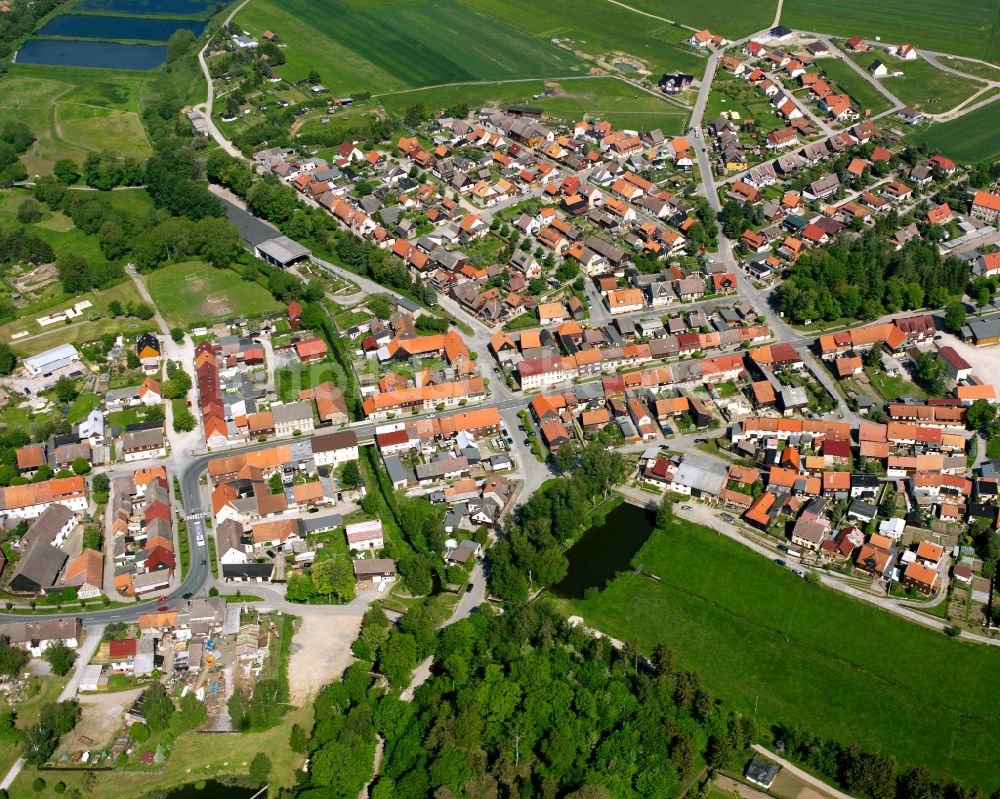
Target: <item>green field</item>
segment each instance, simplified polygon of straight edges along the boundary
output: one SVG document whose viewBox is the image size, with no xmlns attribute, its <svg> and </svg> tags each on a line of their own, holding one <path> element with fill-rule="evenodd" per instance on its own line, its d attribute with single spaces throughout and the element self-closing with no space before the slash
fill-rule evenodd
<svg viewBox="0 0 1000 799">
<path fill-rule="evenodd" d="M 905 104 L 929 113 L 939 114 L 949 111 L 983 87 L 981 82 L 945 72 L 921 58 L 914 61 L 903 61 L 884 53 L 850 54 L 849 57 L 866 70 L 876 58 L 882 60 L 891 68 L 899 68 L 905 74 L 901 77 L 885 77 L 879 79 L 885 87 Z"/>
<path fill-rule="evenodd" d="M 835 82 L 842 91 L 850 95 L 863 116 L 865 109 L 870 109 L 873 116 L 889 109 L 892 103 L 868 81 L 852 69 L 844 60 L 837 58 L 825 58 L 817 62 L 817 67 L 827 74 L 829 79 Z"/>
<path fill-rule="evenodd" d="M 673 69 L 701 72 L 705 61 L 688 46 L 679 44 L 691 34 L 685 29 L 659 22 L 602 0 L 556 0 L 543 4 L 519 0 L 387 0 L 372 4 L 353 0 L 324 0 L 318 5 L 308 0 L 256 0 L 241 11 L 235 21 L 252 32 L 275 31 L 284 40 L 287 63 L 281 67 L 281 75 L 293 81 L 302 79 L 314 68 L 334 94 L 389 91 L 450 83 L 585 75 L 589 69 L 584 57 L 606 57 L 607 63 L 614 63 L 616 53 L 625 53 L 643 61 L 652 73 Z M 554 37 L 571 40 L 561 47 L 549 41 Z"/>
<path fill-rule="evenodd" d="M 169 265 L 144 276 L 151 295 L 168 324 L 185 328 L 241 316 L 254 317 L 274 312 L 281 307 L 267 291 L 255 282 L 245 282 L 237 272 L 227 269 L 217 269 L 200 260 Z"/>
<path fill-rule="evenodd" d="M 661 640 L 673 647 L 680 665 L 699 672 L 708 689 L 742 713 L 756 713 L 759 724 L 790 723 L 845 744 L 856 740 L 862 747 L 894 755 L 901 766 L 923 761 L 933 772 L 993 791 L 1000 785 L 995 749 L 1000 723 L 995 697 L 995 676 L 1000 668 L 1000 653 L 992 647 L 962 643 L 820 586 L 812 585 L 733 541 L 697 524 L 678 523 L 663 533 L 655 533 L 633 561 L 661 582 L 626 571 L 595 599 L 565 602 L 567 612 L 583 616 L 589 624 L 622 640 L 636 639 L 647 654 Z"/>
<path fill-rule="evenodd" d="M 774 17 L 777 4 L 774 0 L 701 0 L 695 4 L 681 0 L 625 0 L 625 4 L 645 12 L 698 28 L 709 28 L 712 32 L 724 35 L 731 39 L 736 39 L 769 27 Z"/>
<path fill-rule="evenodd" d="M 953 159 L 965 162 L 991 161 L 1000 158 L 1000 138 L 995 134 L 1000 124 L 1000 101 L 994 100 L 992 103 L 953 120 L 920 129 L 907 136 L 907 140 L 917 143 L 924 143 Z"/>
<path fill-rule="evenodd" d="M 971 0 L 958 6 L 933 0 L 882 0 L 878 3 L 867 0 L 838 0 L 833 8 L 827 0 L 786 0 L 783 6 L 781 23 L 793 28 L 841 35 L 847 37 L 857 35 L 873 41 L 878 35 L 887 43 L 909 42 L 916 47 L 939 52 L 958 54 L 995 61 L 1000 60 L 1000 0 Z"/>
<path fill-rule="evenodd" d="M 38 140 L 22 158 L 30 175 L 48 173 L 55 161 L 66 157 L 81 163 L 88 152 L 115 151 L 124 155 L 147 156 L 150 152 L 150 146 L 138 116 L 138 85 L 142 78 L 122 76 L 119 72 L 99 77 L 86 70 L 13 64 L 0 84 L 0 104 L 31 128 Z"/>
<path fill-rule="evenodd" d="M 335 92 L 371 91 L 463 81 L 571 74 L 584 71 L 579 59 L 544 40 L 529 36 L 453 0 L 429 0 L 425 2 L 387 2 L 370 7 L 345 0 L 322 0 L 321 4 L 307 0 L 266 1 L 250 3 L 237 17 L 237 22 L 255 33 L 267 28 L 279 34 L 288 44 L 282 75 L 296 81 L 315 67 L 326 85 Z"/>
</svg>

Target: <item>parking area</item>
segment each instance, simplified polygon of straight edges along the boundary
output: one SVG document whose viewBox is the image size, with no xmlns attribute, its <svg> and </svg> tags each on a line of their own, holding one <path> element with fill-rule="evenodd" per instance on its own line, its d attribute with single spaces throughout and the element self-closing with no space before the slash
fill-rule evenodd
<svg viewBox="0 0 1000 799">
<path fill-rule="evenodd" d="M 966 342 L 950 333 L 942 333 L 938 342 L 939 346 L 952 346 L 973 368 L 975 374 L 983 380 L 988 382 L 994 380 L 996 375 L 1000 372 L 1000 345 L 977 347 Z"/>
</svg>

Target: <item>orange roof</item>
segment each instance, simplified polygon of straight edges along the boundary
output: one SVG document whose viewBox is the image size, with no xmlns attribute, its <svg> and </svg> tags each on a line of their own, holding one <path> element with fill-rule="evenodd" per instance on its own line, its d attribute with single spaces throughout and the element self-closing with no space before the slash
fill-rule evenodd
<svg viewBox="0 0 1000 799">
<path fill-rule="evenodd" d="M 2 489 L 2 508 L 7 509 L 17 509 L 39 504 L 51 503 L 56 501 L 84 496 L 85 492 L 85 485 L 83 477 L 75 477 L 57 478 L 37 483 L 6 487 Z"/>
<path fill-rule="evenodd" d="M 312 338 L 297 342 L 295 346 L 299 358 L 309 358 L 326 355 L 327 351 L 326 345 L 324 341 L 318 338 Z"/>
<path fill-rule="evenodd" d="M 943 556 L 944 552 L 944 548 L 937 544 L 925 540 L 920 542 L 916 551 L 917 557 L 923 560 L 929 560 L 937 563 Z"/>
<path fill-rule="evenodd" d="M 850 473 L 846 472 L 823 472 L 823 491 L 849 490 L 850 486 Z"/>
<path fill-rule="evenodd" d="M 904 573 L 904 579 L 912 580 L 932 588 L 936 585 L 939 578 L 937 571 L 918 562 L 915 561 L 908 564 Z"/>
<path fill-rule="evenodd" d="M 977 191 L 974 197 L 973 206 L 977 206 L 986 208 L 992 211 L 1000 212 L 1000 195 L 996 195 L 985 191 Z"/>
<path fill-rule="evenodd" d="M 321 481 L 315 481 L 293 485 L 293 492 L 294 498 L 296 503 L 305 503 L 322 500 L 325 494 Z"/>
</svg>

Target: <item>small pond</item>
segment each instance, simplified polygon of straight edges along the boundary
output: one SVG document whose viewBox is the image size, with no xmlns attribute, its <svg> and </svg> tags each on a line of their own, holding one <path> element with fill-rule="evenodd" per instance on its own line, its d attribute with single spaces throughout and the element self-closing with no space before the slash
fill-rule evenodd
<svg viewBox="0 0 1000 799">
<path fill-rule="evenodd" d="M 201 21 L 97 15 L 69 14 L 62 14 L 53 18 L 36 33 L 43 37 L 67 37 L 78 39 L 132 40 L 166 42 L 174 32 L 180 28 L 189 28 L 197 38 L 204 30 L 206 23 Z"/>
<path fill-rule="evenodd" d="M 552 589 L 555 594 L 565 598 L 580 599 L 589 587 L 600 589 L 618 572 L 629 570 L 631 560 L 647 540 L 655 524 L 655 513 L 624 503 L 607 515 L 603 524 L 589 529 L 566 553 L 569 563 L 567 576 Z"/>
<path fill-rule="evenodd" d="M 613 66 L 629 74 L 637 74 L 638 70 L 636 67 L 631 64 L 624 62 L 615 62 Z"/>
<path fill-rule="evenodd" d="M 72 8 L 80 12 L 124 13 L 137 15 L 184 16 L 198 16 L 207 17 L 228 4 L 206 0 L 81 0 Z"/>
<path fill-rule="evenodd" d="M 250 799 L 259 791 L 256 789 L 243 787 L 231 786 L 215 780 L 209 780 L 204 783 L 204 787 L 198 788 L 195 783 L 189 784 L 175 789 L 167 795 L 165 799 Z"/>
<path fill-rule="evenodd" d="M 162 64 L 166 58 L 166 46 L 71 40 L 27 39 L 15 57 L 18 63 L 134 70 L 150 70 Z"/>
</svg>

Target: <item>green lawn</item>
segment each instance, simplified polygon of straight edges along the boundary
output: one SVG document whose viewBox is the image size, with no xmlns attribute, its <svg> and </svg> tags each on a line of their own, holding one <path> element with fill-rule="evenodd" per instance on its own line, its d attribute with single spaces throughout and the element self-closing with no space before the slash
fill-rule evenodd
<svg viewBox="0 0 1000 799">
<path fill-rule="evenodd" d="M 755 713 L 764 726 L 780 722 L 799 725 L 817 734 L 894 755 L 901 766 L 922 761 L 937 774 L 980 785 L 988 792 L 1000 786 L 994 743 L 1000 731 L 1000 717 L 992 699 L 1000 653 L 991 647 L 964 644 L 840 594 L 806 582 L 733 541 L 697 524 L 678 523 L 665 533 L 656 533 L 633 560 L 661 582 L 628 572 L 619 577 L 595 599 L 563 602 L 567 612 L 583 616 L 589 624 L 622 640 L 635 638 L 646 653 L 662 640 L 671 645 L 681 666 L 697 671 L 708 688 L 740 712 Z"/>
<path fill-rule="evenodd" d="M 318 70 L 323 81 L 334 93 L 384 90 L 470 80 L 536 77 L 584 72 L 579 59 L 541 38 L 526 34 L 454 0 L 431 0 L 372 4 L 348 0 L 324 0 L 319 6 L 310 0 L 263 0 L 249 4 L 236 18 L 236 23 L 255 33 L 273 29 L 289 44 L 281 74 L 294 81 L 305 77 L 312 68 Z"/>
<path fill-rule="evenodd" d="M 994 100 L 992 103 L 953 120 L 920 129 L 907 136 L 907 140 L 917 143 L 924 143 L 958 161 L 967 162 L 991 161 L 1000 158 L 1000 138 L 995 134 L 1000 124 L 1000 101 Z"/>
<path fill-rule="evenodd" d="M 901 77 L 885 77 L 880 79 L 885 87 L 904 103 L 929 113 L 943 113 L 952 109 L 981 88 L 983 84 L 975 80 L 964 78 L 943 71 L 921 58 L 914 61 L 903 61 L 884 53 L 848 55 L 865 70 L 877 58 L 884 61 L 889 67 L 901 69 L 905 74 Z"/>
<path fill-rule="evenodd" d="M 866 79 L 853 70 L 844 60 L 837 58 L 825 58 L 817 62 L 817 67 L 827 74 L 829 79 L 835 82 L 843 92 L 849 94 L 859 109 L 863 117 L 865 109 L 870 109 L 873 115 L 880 113 L 890 108 L 891 104 L 887 98 L 880 92 Z M 893 87 L 889 86 L 890 92 Z"/>
<path fill-rule="evenodd" d="M 847 37 L 857 35 L 873 41 L 879 35 L 884 42 L 895 43 L 909 42 L 916 47 L 997 61 L 1000 57 L 1000 39 L 997 32 L 1000 19 L 1000 0 L 972 0 L 957 6 L 953 3 L 942 3 L 935 0 L 885 0 L 875 3 L 864 0 L 839 0 L 833 8 L 827 0 L 786 0 L 783 6 L 781 22 L 792 28 L 836 34 Z"/>
<path fill-rule="evenodd" d="M 0 710 L 6 710 L 12 707 L 17 713 L 16 726 L 22 730 L 38 721 L 39 716 L 42 706 L 50 702 L 56 701 L 66 681 L 62 679 L 49 676 L 47 677 L 33 677 L 28 690 L 30 694 L 24 701 L 11 705 L 6 698 L 0 700 Z M 17 759 L 20 753 L 20 745 L 3 740 L 0 744 L 0 768 L 5 774 Z"/>
<path fill-rule="evenodd" d="M 215 268 L 205 262 L 193 261 L 167 266 L 144 276 L 149 291 L 168 324 L 188 329 L 192 327 L 239 316 L 255 317 L 274 312 L 281 307 L 268 292 L 257 283 L 244 281 L 235 271 Z"/>
<path fill-rule="evenodd" d="M 871 369 L 865 370 L 873 387 L 889 402 L 894 401 L 904 396 L 910 396 L 921 397 L 925 396 L 925 392 L 913 382 L 902 376 L 891 376 L 885 373 Z"/>
</svg>

